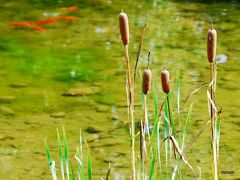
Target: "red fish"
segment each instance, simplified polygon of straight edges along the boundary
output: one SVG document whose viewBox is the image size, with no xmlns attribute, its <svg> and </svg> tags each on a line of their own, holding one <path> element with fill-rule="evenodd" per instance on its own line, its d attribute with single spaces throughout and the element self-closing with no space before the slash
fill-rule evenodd
<svg viewBox="0 0 240 180">
<path fill-rule="evenodd" d="M 39 32 L 41 32 L 45 31 L 45 29 L 38 26 L 32 22 L 19 22 L 15 23 L 9 23 L 9 26 L 15 27 L 19 27 L 30 28 Z"/>
<path fill-rule="evenodd" d="M 44 25 L 54 23 L 58 21 L 75 21 L 79 19 L 78 17 L 72 16 L 64 16 L 62 17 L 53 17 L 48 19 L 36 21 L 37 22 L 22 22 L 10 23 L 7 25 L 14 27 L 19 27 L 30 28 L 36 31 L 41 32 L 45 31 L 46 30 L 38 25 Z"/>
<path fill-rule="evenodd" d="M 72 6 L 70 7 L 65 7 L 61 9 L 64 11 L 74 11 L 78 9 L 78 6 Z"/>
<path fill-rule="evenodd" d="M 31 26 L 32 29 L 36 31 L 41 32 L 45 31 L 45 29 L 41 27 L 34 24 Z"/>
<path fill-rule="evenodd" d="M 79 18 L 74 16 L 62 16 L 64 17 L 59 17 L 58 20 L 65 21 L 74 21 L 79 20 Z"/>
<path fill-rule="evenodd" d="M 43 20 L 36 21 L 35 24 L 42 25 L 49 24 L 57 22 L 58 18 L 54 17 L 51 18 Z"/>
</svg>

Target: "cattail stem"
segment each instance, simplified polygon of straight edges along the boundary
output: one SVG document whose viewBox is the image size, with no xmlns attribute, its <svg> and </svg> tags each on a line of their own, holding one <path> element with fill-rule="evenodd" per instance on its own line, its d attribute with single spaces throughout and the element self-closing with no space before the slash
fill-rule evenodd
<svg viewBox="0 0 240 180">
<path fill-rule="evenodd" d="M 213 159 L 214 175 L 214 179 L 217 180 L 219 179 L 218 175 L 218 171 L 217 154 L 217 149 L 215 140 L 216 132 L 215 126 L 216 122 L 216 113 L 213 107 L 212 102 L 211 104 L 211 123 L 212 139 L 212 151 Z M 210 91 L 211 91 L 210 93 L 211 99 L 215 105 L 215 93 L 214 86 L 215 82 L 214 75 L 214 63 L 210 63 L 210 78 L 211 82 Z"/>
<path fill-rule="evenodd" d="M 124 46 L 124 51 L 126 63 L 127 84 L 128 88 L 129 100 L 129 109 L 131 125 L 131 143 L 132 161 L 132 180 L 135 180 L 136 173 L 135 168 L 135 147 L 134 149 L 135 143 L 135 132 L 134 113 L 134 107 L 132 86 L 131 77 L 131 71 L 129 57 L 128 51 L 129 37 L 129 29 L 128 18 L 127 14 L 123 12 L 123 9 L 122 11 L 119 15 L 119 23 L 120 31 L 122 42 Z"/>
<path fill-rule="evenodd" d="M 144 155 L 145 141 L 144 132 L 144 128 L 142 120 L 141 119 L 140 126 L 140 151 L 141 165 L 141 169 L 142 167 L 141 171 L 142 175 L 141 174 L 143 180 L 144 178 Z"/>
<path fill-rule="evenodd" d="M 150 134 L 148 124 L 148 119 L 147 104 L 147 95 L 144 95 L 144 127 L 143 125 L 144 129 L 144 134 L 146 129 L 147 130 L 147 134 L 150 141 Z"/>
<path fill-rule="evenodd" d="M 214 103 L 213 96 L 213 90 L 214 92 L 213 87 L 213 82 L 214 78 L 213 71 L 213 63 L 210 63 L 210 83 L 211 81 L 210 91 L 211 99 Z M 214 136 L 214 126 L 215 128 L 214 123 L 214 110 L 212 104 L 211 105 L 210 111 L 211 119 L 211 124 L 212 136 L 212 140 Z"/>
<path fill-rule="evenodd" d="M 126 61 L 125 60 L 126 66 L 127 76 L 127 80 L 129 95 L 129 99 L 130 97 L 129 102 L 130 107 L 132 103 L 132 95 L 131 80 L 131 74 L 130 65 L 129 56 L 128 49 L 128 45 L 125 45 L 124 48 L 125 59 Z"/>
<path fill-rule="evenodd" d="M 171 134 L 176 132 L 175 131 L 172 118 L 172 113 L 170 103 L 169 94 L 167 94 L 167 99 L 168 109 L 170 124 L 170 128 L 172 132 L 171 131 L 169 135 L 173 135 Z"/>
<path fill-rule="evenodd" d="M 135 180 L 136 171 L 135 170 L 135 136 L 135 126 L 133 110 L 133 96 L 132 92 L 131 77 L 130 63 L 129 58 L 128 49 L 128 45 L 124 45 L 124 51 L 126 63 L 127 82 L 128 86 L 129 100 L 129 108 L 131 124 L 131 144 L 132 162 L 132 180 Z"/>
</svg>

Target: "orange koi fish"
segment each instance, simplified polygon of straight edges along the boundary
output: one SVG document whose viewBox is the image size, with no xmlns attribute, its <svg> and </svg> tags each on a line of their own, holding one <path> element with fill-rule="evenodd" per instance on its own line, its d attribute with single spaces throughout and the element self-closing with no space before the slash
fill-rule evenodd
<svg viewBox="0 0 240 180">
<path fill-rule="evenodd" d="M 38 26 L 32 22 L 18 22 L 16 23 L 10 23 L 7 25 L 14 27 L 19 27 L 30 28 L 39 32 L 41 32 L 45 31 L 45 29 L 41 27 Z"/>
<path fill-rule="evenodd" d="M 65 7 L 61 9 L 64 11 L 74 11 L 78 9 L 78 6 L 72 6 L 70 7 Z"/>
<path fill-rule="evenodd" d="M 46 30 L 38 25 L 44 25 L 54 23 L 58 21 L 75 21 L 79 19 L 78 17 L 72 16 L 64 16 L 62 17 L 54 17 L 47 19 L 43 20 L 39 20 L 35 22 L 20 22 L 10 23 L 7 25 L 14 27 L 19 27 L 30 28 L 36 31 L 41 32 L 45 31 Z"/>
<path fill-rule="evenodd" d="M 65 21 L 75 21 L 79 19 L 78 17 L 72 16 L 62 16 L 64 17 L 59 17 L 58 20 Z"/>
<path fill-rule="evenodd" d="M 58 18 L 54 17 L 51 18 L 43 20 L 36 21 L 35 24 L 42 25 L 43 25 L 49 24 L 57 22 Z"/>
<path fill-rule="evenodd" d="M 32 29 L 36 31 L 41 32 L 45 31 L 45 29 L 41 27 L 34 24 L 31 26 Z"/>
</svg>

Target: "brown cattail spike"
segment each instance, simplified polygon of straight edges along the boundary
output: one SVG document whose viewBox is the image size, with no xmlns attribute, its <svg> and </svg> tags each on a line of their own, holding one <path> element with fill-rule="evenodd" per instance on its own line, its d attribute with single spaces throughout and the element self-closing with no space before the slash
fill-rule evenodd
<svg viewBox="0 0 240 180">
<path fill-rule="evenodd" d="M 213 63 L 215 59 L 216 55 L 217 38 L 217 34 L 216 30 L 212 27 L 208 30 L 207 39 L 207 49 L 208 59 L 209 63 Z"/>
<path fill-rule="evenodd" d="M 161 76 L 162 88 L 165 93 L 169 93 L 170 89 L 170 79 L 169 72 L 165 69 L 161 72 Z"/>
<path fill-rule="evenodd" d="M 151 88 L 152 74 L 151 70 L 149 69 L 145 69 L 142 74 L 142 90 L 145 95 L 146 95 L 150 92 Z"/>
<path fill-rule="evenodd" d="M 129 31 L 128 18 L 127 14 L 122 11 L 119 15 L 119 22 L 121 37 L 122 41 L 124 45 L 128 45 L 129 41 Z"/>
</svg>

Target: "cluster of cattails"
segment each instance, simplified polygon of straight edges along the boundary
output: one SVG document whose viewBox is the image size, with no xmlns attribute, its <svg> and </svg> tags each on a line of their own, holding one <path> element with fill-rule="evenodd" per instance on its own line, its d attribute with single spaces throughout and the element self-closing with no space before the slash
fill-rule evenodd
<svg viewBox="0 0 240 180">
<path fill-rule="evenodd" d="M 119 15 L 119 23 L 121 38 L 124 48 L 126 63 L 127 77 L 128 87 L 130 98 L 129 103 L 130 101 L 130 111 L 133 111 L 133 107 L 132 100 L 133 99 L 132 94 L 131 74 L 130 71 L 130 63 L 128 55 L 129 34 L 129 29 L 128 18 L 127 14 L 122 11 Z M 146 102 L 147 96 L 151 90 L 152 76 L 152 72 L 149 67 L 150 57 L 150 53 L 149 51 L 148 60 L 148 64 L 147 68 L 143 71 L 142 76 L 142 91 L 145 96 L 144 97 L 144 121 L 142 125 L 143 125 L 143 131 L 141 135 L 144 139 L 144 129 L 147 118 L 147 113 Z M 167 95 L 170 91 L 170 80 L 168 70 L 164 69 L 161 74 L 162 88 L 163 90 Z M 135 174 L 136 176 L 135 169 L 135 163 L 134 142 L 134 138 L 132 138 L 132 175 L 132 179 L 135 179 Z M 131 131 L 132 137 L 134 136 L 134 120 L 132 116 L 131 118 L 131 126 L 132 124 Z M 142 157 L 142 162 L 144 165 L 144 161 Z"/>
<path fill-rule="evenodd" d="M 142 74 L 142 90 L 145 95 L 146 95 L 150 92 L 151 88 L 152 74 L 151 70 L 149 69 L 145 69 Z M 164 93 L 168 94 L 170 91 L 170 78 L 169 73 L 165 68 L 161 73 L 161 77 L 162 89 Z"/>
</svg>

